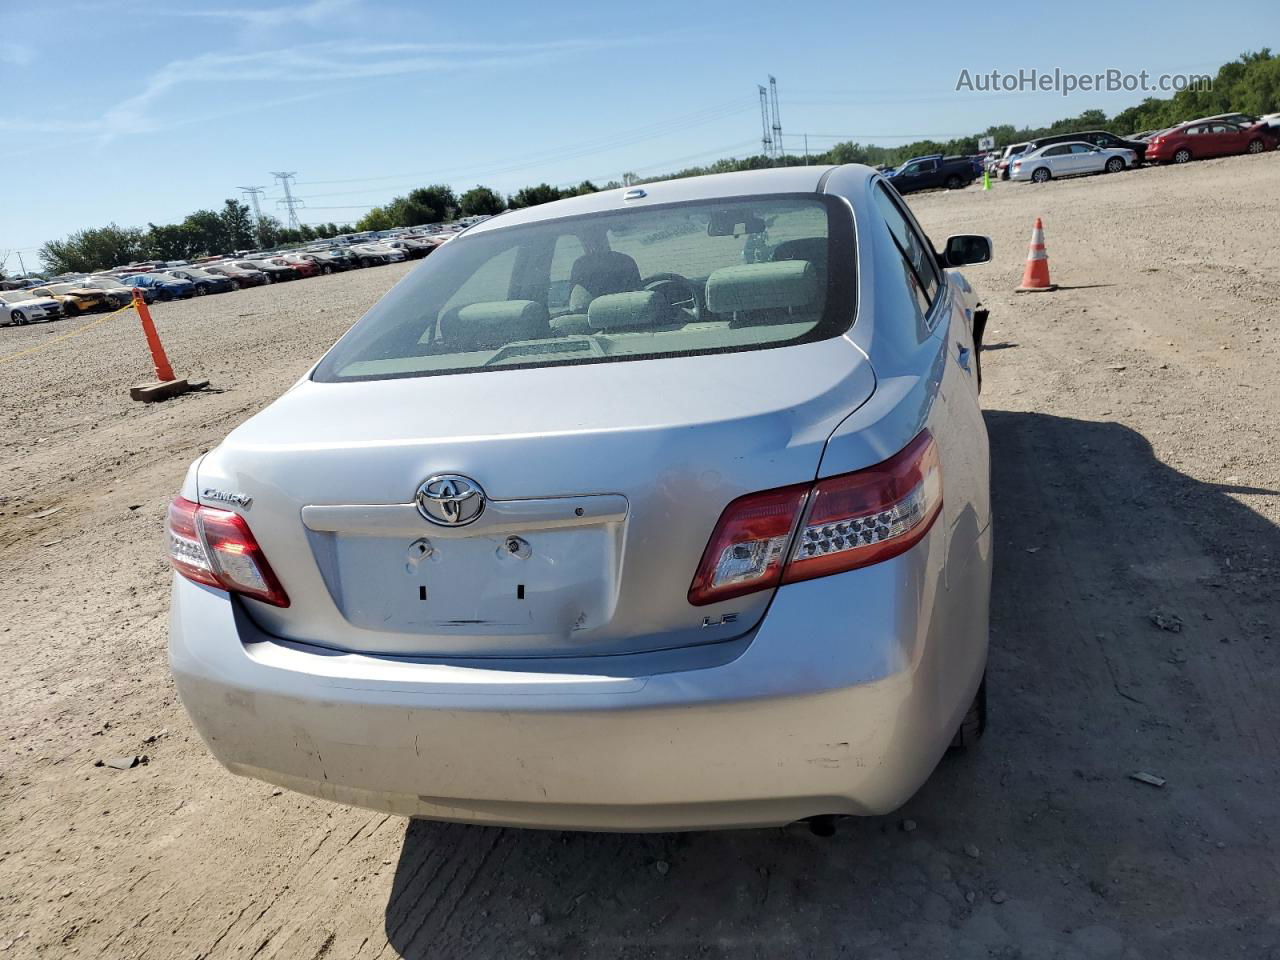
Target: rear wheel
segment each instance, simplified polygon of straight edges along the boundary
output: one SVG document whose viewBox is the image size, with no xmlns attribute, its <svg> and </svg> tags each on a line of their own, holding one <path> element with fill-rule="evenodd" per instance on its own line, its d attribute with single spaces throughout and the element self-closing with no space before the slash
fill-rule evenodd
<svg viewBox="0 0 1280 960">
<path fill-rule="evenodd" d="M 1052 176 L 1049 170 L 1046 168 L 1041 167 L 1036 169 L 1032 175 L 1033 182 L 1040 183 L 1044 183 L 1050 180 Z"/>
<path fill-rule="evenodd" d="M 1255 139 L 1249 143 L 1247 150 L 1248 154 L 1259 154 L 1265 151 L 1265 145 L 1261 139 Z"/>
<path fill-rule="evenodd" d="M 1125 167 L 1124 161 L 1118 157 L 1112 157 L 1107 161 L 1105 169 L 1110 173 L 1115 173 L 1123 171 Z"/>
<path fill-rule="evenodd" d="M 951 175 L 947 179 L 945 183 L 946 188 L 950 190 L 958 189 L 961 185 L 961 181 L 959 177 L 955 175 Z"/>
<path fill-rule="evenodd" d="M 1192 158 L 1191 152 L 1186 148 L 1181 148 L 1173 155 L 1173 162 L 1176 164 L 1184 164 L 1190 161 Z"/>
<path fill-rule="evenodd" d="M 29 322 L 24 312 L 20 310 L 15 310 L 11 312 L 11 319 L 14 324 L 19 325 L 27 325 Z"/>
<path fill-rule="evenodd" d="M 986 677 L 985 672 L 976 694 L 964 718 L 951 743 L 952 749 L 968 749 L 974 747 L 985 731 L 987 720 L 987 698 Z"/>
</svg>

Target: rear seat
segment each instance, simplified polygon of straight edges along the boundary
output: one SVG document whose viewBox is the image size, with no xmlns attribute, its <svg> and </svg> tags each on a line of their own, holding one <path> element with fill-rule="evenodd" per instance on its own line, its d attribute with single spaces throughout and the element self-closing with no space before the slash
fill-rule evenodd
<svg viewBox="0 0 1280 960">
<path fill-rule="evenodd" d="M 451 349 L 459 351 L 495 349 L 513 342 L 544 338 L 551 333 L 546 305 L 530 300 L 510 300 L 505 301 L 479 302 L 449 310 L 440 318 L 440 340 Z"/>
<path fill-rule="evenodd" d="M 809 260 L 784 260 L 782 261 L 738 265 L 714 271 L 706 281 L 706 306 L 711 313 L 730 320 L 731 325 L 738 326 L 766 323 L 786 322 L 798 311 L 810 311 L 818 308 L 820 288 L 816 269 Z"/>
</svg>

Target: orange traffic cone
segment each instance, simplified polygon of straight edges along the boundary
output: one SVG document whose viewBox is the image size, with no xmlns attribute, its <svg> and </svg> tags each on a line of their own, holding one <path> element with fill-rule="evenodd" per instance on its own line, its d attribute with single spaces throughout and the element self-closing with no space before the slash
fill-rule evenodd
<svg viewBox="0 0 1280 960">
<path fill-rule="evenodd" d="M 1051 284 L 1047 254 L 1045 246 L 1042 220 L 1037 216 L 1033 229 L 1022 282 L 1015 292 L 1049 292 L 1057 289 L 1057 284 Z"/>
</svg>

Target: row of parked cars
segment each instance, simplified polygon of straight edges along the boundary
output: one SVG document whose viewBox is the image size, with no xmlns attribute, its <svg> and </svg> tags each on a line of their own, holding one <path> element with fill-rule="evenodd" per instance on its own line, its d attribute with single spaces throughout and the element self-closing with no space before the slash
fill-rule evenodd
<svg viewBox="0 0 1280 960">
<path fill-rule="evenodd" d="M 1201 118 L 1164 129 L 1144 131 L 1121 137 L 1106 131 L 1086 131 L 1048 136 L 1027 142 L 1008 145 L 1001 153 L 988 155 L 988 171 L 1002 179 L 1042 183 L 1055 178 L 1105 172 L 1118 172 L 1148 163 L 1182 163 L 1221 156 L 1262 153 L 1280 148 L 1280 114 L 1271 114 L 1263 117 L 1234 113 Z"/>
<path fill-rule="evenodd" d="M 33 278 L 5 282 L 0 290 L 0 325 L 19 325 L 118 309 L 131 303 L 135 287 L 148 303 L 230 292 L 241 288 L 282 282 L 425 257 L 456 234 L 457 228 L 423 228 L 341 238 L 291 251 L 265 252 L 257 251 L 235 256 L 212 257 L 191 261 L 152 261 L 131 264 L 98 274 L 70 274 L 47 280 Z"/>
</svg>

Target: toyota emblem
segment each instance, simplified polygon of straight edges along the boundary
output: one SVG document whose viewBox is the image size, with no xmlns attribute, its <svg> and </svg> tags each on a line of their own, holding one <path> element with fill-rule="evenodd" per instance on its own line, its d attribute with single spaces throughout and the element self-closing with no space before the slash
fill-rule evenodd
<svg viewBox="0 0 1280 960">
<path fill-rule="evenodd" d="M 486 498 L 482 489 L 476 481 L 461 475 L 444 474 L 431 477 L 420 485 L 415 496 L 417 507 L 424 518 L 433 523 L 443 526 L 462 526 L 473 522 L 482 514 Z"/>
</svg>

